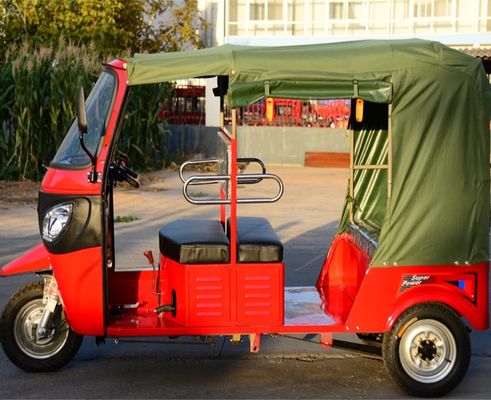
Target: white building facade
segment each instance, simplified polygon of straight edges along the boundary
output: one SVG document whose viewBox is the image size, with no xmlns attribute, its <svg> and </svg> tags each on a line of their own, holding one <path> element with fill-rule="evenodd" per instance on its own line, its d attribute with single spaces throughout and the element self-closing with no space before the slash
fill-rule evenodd
<svg viewBox="0 0 491 400">
<path fill-rule="evenodd" d="M 491 0 L 200 0 L 199 4 L 205 18 L 210 25 L 205 38 L 208 46 L 226 43 L 271 44 L 324 42 L 350 40 L 364 38 L 398 38 L 417 37 L 440 41 L 446 44 L 466 46 L 481 45 L 491 45 Z"/>
</svg>

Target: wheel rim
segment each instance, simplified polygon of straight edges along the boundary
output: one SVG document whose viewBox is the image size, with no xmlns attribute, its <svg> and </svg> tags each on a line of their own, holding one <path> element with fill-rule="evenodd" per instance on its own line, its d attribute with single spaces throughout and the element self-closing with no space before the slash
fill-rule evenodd
<svg viewBox="0 0 491 400">
<path fill-rule="evenodd" d="M 422 383 L 433 383 L 438 382 L 445 378 L 452 370 L 456 362 L 457 354 L 457 349 L 454 337 L 450 330 L 443 324 L 435 320 L 428 319 L 426 320 L 420 320 L 409 326 L 401 338 L 399 349 L 399 357 L 403 368 L 408 375 L 413 379 Z"/>
<path fill-rule="evenodd" d="M 44 305 L 41 299 L 35 299 L 24 305 L 18 313 L 14 322 L 14 338 L 21 351 L 30 357 L 37 359 L 46 359 L 51 357 L 58 353 L 63 347 L 67 341 L 69 332 L 68 327 L 62 312 L 55 312 L 51 326 L 49 328 L 48 337 L 40 340 L 36 340 L 36 330 L 42 316 L 44 309 Z"/>
</svg>

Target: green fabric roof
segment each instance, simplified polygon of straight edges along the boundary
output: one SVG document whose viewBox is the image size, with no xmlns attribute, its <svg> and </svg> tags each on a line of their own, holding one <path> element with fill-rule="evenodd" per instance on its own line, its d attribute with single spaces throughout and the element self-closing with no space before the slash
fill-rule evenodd
<svg viewBox="0 0 491 400">
<path fill-rule="evenodd" d="M 271 47 L 263 47 L 228 45 L 196 51 L 137 55 L 133 58 L 126 60 L 128 64 L 128 85 L 135 85 L 182 79 L 226 75 L 230 77 L 229 103 L 232 107 L 246 105 L 267 94 L 276 97 L 309 98 L 341 98 L 358 97 L 378 102 L 390 102 L 392 93 L 389 81 L 395 72 L 402 70 L 411 70 L 434 66 L 436 71 L 440 68 L 454 68 L 467 69 L 470 63 L 477 65 L 480 61 L 438 43 L 414 39 L 410 40 L 386 41 L 381 40 L 295 46 Z M 357 88 L 353 83 L 354 79 L 358 81 Z"/>
<path fill-rule="evenodd" d="M 420 40 L 393 40 L 389 41 L 365 41 L 286 47 L 249 47 L 228 45 L 191 52 L 139 55 L 127 60 L 129 86 L 188 78 L 227 75 L 230 79 L 228 101 L 232 107 L 245 105 L 265 95 L 296 98 L 361 98 L 374 102 L 392 104 L 390 126 L 392 133 L 393 165 L 391 197 L 387 201 L 380 226 L 379 245 L 372 260 L 373 266 L 396 265 L 436 265 L 473 263 L 488 261 L 489 203 L 489 116 L 491 108 L 491 89 L 480 60 L 449 48 L 439 43 Z"/>
</svg>

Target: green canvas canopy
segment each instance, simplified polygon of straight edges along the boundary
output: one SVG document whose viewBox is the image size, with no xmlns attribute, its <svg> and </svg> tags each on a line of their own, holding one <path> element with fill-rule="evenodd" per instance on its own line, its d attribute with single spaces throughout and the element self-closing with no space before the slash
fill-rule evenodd
<svg viewBox="0 0 491 400">
<path fill-rule="evenodd" d="M 372 266 L 407 265 L 440 265 L 474 263 L 488 261 L 489 203 L 489 113 L 491 109 L 491 89 L 480 60 L 449 48 L 438 42 L 415 40 L 366 41 L 283 47 L 254 47 L 230 45 L 190 52 L 139 55 L 127 60 L 128 85 L 136 85 L 190 78 L 225 75 L 229 77 L 228 103 L 232 107 L 244 106 L 264 96 L 309 99 L 360 98 L 368 102 L 390 104 L 391 112 L 386 128 L 360 127 L 356 146 L 363 147 L 360 163 L 387 159 L 387 141 L 379 138 L 385 133 L 391 133 L 391 177 L 384 171 L 365 176 L 354 176 L 364 184 L 356 184 L 356 199 L 348 199 L 347 203 L 355 201 L 355 220 L 361 224 L 365 222 L 378 234 L 378 245 L 371 262 Z M 386 192 L 389 179 L 390 196 L 381 196 L 382 191 Z"/>
</svg>

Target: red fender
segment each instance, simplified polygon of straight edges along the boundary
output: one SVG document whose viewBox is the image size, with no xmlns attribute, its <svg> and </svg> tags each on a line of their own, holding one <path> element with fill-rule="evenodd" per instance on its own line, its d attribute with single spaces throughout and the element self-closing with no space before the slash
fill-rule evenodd
<svg viewBox="0 0 491 400">
<path fill-rule="evenodd" d="M 482 303 L 487 300 L 487 296 L 480 296 L 475 304 L 453 290 L 435 285 L 422 285 L 424 286 L 414 288 L 409 291 L 406 296 L 401 296 L 394 307 L 394 311 L 387 321 L 386 331 L 390 331 L 394 323 L 404 311 L 420 303 L 435 302 L 443 304 L 454 310 L 461 316 L 467 319 L 471 327 L 475 330 L 485 330 L 489 328 L 489 317 L 487 305 Z"/>
<path fill-rule="evenodd" d="M 5 265 L 4 267 L 0 269 L 0 277 L 4 277 L 23 274 L 32 273 L 51 270 L 51 266 L 49 260 L 49 255 L 43 243 L 40 243 L 35 246 L 18 258 Z"/>
</svg>

